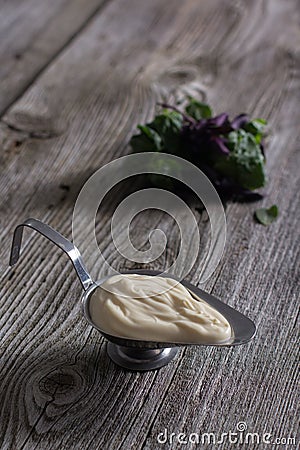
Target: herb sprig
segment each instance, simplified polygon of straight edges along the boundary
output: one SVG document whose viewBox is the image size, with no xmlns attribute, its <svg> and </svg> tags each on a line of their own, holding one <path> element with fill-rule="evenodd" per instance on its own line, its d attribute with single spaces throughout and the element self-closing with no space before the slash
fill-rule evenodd
<svg viewBox="0 0 300 450">
<path fill-rule="evenodd" d="M 273 205 L 269 208 L 261 208 L 256 210 L 254 214 L 255 217 L 258 222 L 265 226 L 267 226 L 271 224 L 271 223 L 275 221 L 279 214 L 277 205 Z"/>
<path fill-rule="evenodd" d="M 261 195 L 253 191 L 264 186 L 266 182 L 265 167 L 264 138 L 267 122 L 260 118 L 250 120 L 247 114 L 241 114 L 230 120 L 229 115 L 225 113 L 214 116 L 212 109 L 208 104 L 201 102 L 190 96 L 183 110 L 168 104 L 160 104 L 161 110 L 152 121 L 144 125 L 138 125 L 139 133 L 131 138 L 130 144 L 134 152 L 161 152 L 173 154 L 189 160 L 199 167 L 210 179 L 223 199 L 231 199 L 241 201 L 250 201 L 260 199 Z"/>
</svg>

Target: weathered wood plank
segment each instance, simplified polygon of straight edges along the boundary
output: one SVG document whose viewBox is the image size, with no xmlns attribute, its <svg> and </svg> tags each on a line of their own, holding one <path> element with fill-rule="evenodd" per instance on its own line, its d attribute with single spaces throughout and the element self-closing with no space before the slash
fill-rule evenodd
<svg viewBox="0 0 300 450">
<path fill-rule="evenodd" d="M 258 336 L 250 345 L 233 349 L 186 349 L 168 366 L 156 372 L 142 374 L 125 372 L 112 364 L 107 358 L 103 341 L 81 318 L 79 300 L 80 288 L 68 262 L 49 244 L 36 236 L 31 241 L 26 233 L 22 259 L 14 271 L 8 272 L 3 264 L 3 287 L 1 297 L 1 425 L 1 447 L 6 448 L 110 448 L 158 448 L 157 435 L 167 427 L 168 433 L 215 432 L 218 437 L 230 430 L 235 431 L 238 421 L 247 422 L 249 432 L 271 432 L 274 438 L 294 436 L 297 429 L 296 355 L 297 345 L 296 311 L 299 294 L 298 244 L 299 200 L 297 195 L 299 156 L 295 139 L 298 121 L 299 58 L 296 34 L 296 2 L 258 1 L 239 4 L 217 1 L 202 2 L 120 1 L 113 1 L 51 65 L 32 87 L 7 113 L 2 122 L 2 145 L 7 151 L 2 155 L 4 170 L 1 180 L 1 256 L 7 257 L 13 226 L 29 215 L 43 219 L 70 238 L 73 205 L 83 181 L 101 165 L 128 151 L 125 146 L 137 122 L 150 118 L 157 100 L 176 97 L 186 90 L 203 92 L 218 111 L 227 110 L 234 114 L 244 110 L 270 119 L 272 132 L 267 156 L 270 179 L 264 204 L 279 203 L 280 219 L 267 229 L 254 223 L 251 216 L 255 206 L 231 204 L 227 209 L 228 233 L 227 248 L 221 265 L 205 287 L 254 319 L 259 328 Z M 150 212 L 136 219 L 134 239 L 141 246 L 152 224 L 167 231 L 169 239 L 167 251 L 152 267 L 166 267 L 172 260 L 179 244 L 177 229 L 168 217 Z M 97 228 L 97 236 L 105 254 L 116 267 L 122 267 L 124 260 L 113 252 L 109 233 L 112 208 L 109 204 L 102 207 Z M 190 278 L 197 283 L 202 255 Z M 202 233 L 208 232 L 208 227 L 197 214 Z M 180 448 L 175 442 L 166 444 L 163 448 Z M 93 254 L 87 259 L 93 272 Z M 239 448 L 249 448 L 249 444 L 241 444 Z M 226 442 L 220 448 L 230 448 Z"/>
<path fill-rule="evenodd" d="M 103 4 L 103 0 L 77 0 L 70 2 L 62 0 L 57 0 L 49 2 L 40 2 L 35 0 L 1 2 L 0 8 L 0 116 L 12 102 L 20 96 L 46 66 L 83 28 Z"/>
</svg>

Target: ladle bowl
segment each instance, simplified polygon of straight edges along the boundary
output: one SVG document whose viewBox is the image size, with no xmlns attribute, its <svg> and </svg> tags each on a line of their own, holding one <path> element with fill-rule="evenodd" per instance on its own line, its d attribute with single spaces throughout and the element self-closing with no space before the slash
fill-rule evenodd
<svg viewBox="0 0 300 450">
<path fill-rule="evenodd" d="M 181 282 L 190 292 L 193 297 L 197 299 L 202 299 L 219 312 L 227 319 L 230 324 L 232 332 L 231 338 L 225 342 L 210 344 L 212 343 L 203 344 L 172 342 L 156 342 L 144 340 L 139 340 L 129 339 L 108 334 L 95 325 L 92 320 L 89 307 L 90 300 L 95 290 L 105 281 L 110 277 L 108 276 L 96 282 L 92 280 L 84 264 L 79 251 L 74 244 L 48 225 L 36 219 L 31 218 L 25 221 L 15 228 L 10 258 L 10 266 L 15 265 L 19 258 L 24 227 L 28 227 L 38 232 L 55 244 L 68 255 L 72 262 L 84 291 L 81 297 L 83 313 L 88 322 L 102 334 L 108 340 L 107 349 L 108 355 L 115 363 L 124 368 L 131 370 L 139 370 L 143 371 L 148 370 L 157 369 L 169 363 L 176 355 L 180 347 L 193 345 L 226 346 L 230 346 L 243 344 L 251 340 L 254 336 L 256 332 L 255 324 L 248 318 L 236 310 L 227 305 L 212 295 L 202 290 L 190 283 L 184 280 Z M 122 274 L 136 274 L 154 276 L 160 275 L 161 272 L 153 270 L 140 270 L 123 271 Z"/>
</svg>

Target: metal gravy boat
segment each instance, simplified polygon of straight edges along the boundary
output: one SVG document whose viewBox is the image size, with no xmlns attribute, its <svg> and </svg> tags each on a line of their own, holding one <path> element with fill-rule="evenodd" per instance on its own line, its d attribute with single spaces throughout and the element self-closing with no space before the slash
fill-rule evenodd
<svg viewBox="0 0 300 450">
<path fill-rule="evenodd" d="M 90 315 L 89 308 L 90 299 L 94 292 L 109 276 L 99 280 L 96 282 L 92 280 L 84 264 L 79 251 L 74 244 L 48 225 L 36 219 L 30 218 L 17 226 L 14 233 L 10 257 L 10 266 L 15 265 L 19 258 L 24 227 L 28 227 L 35 230 L 48 239 L 66 253 L 71 260 L 84 291 L 81 298 L 83 313 L 88 322 L 102 334 L 107 340 L 107 352 L 109 356 L 115 363 L 124 368 L 131 370 L 138 370 L 143 371 L 157 369 L 169 363 L 176 355 L 180 347 L 199 344 L 191 343 L 157 342 L 128 339 L 107 334 L 93 323 Z M 206 302 L 218 311 L 227 319 L 231 326 L 232 332 L 231 338 L 225 342 L 216 344 L 202 344 L 200 345 L 229 346 L 244 344 L 253 338 L 256 332 L 256 325 L 248 318 L 210 294 L 200 289 L 187 281 L 180 281 L 190 292 L 196 299 L 200 298 Z M 150 270 L 131 270 L 120 272 L 124 274 L 137 274 L 155 276 L 160 274 L 160 271 Z"/>
</svg>

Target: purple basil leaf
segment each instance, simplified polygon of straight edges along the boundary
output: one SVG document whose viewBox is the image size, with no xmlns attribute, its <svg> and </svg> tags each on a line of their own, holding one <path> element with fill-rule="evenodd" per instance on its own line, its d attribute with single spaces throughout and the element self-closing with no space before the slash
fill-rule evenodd
<svg viewBox="0 0 300 450">
<path fill-rule="evenodd" d="M 201 130 L 207 126 L 207 121 L 206 119 L 202 119 L 198 121 L 195 125 L 195 129 L 200 130 Z"/>
<path fill-rule="evenodd" d="M 230 154 L 229 153 L 229 150 L 227 146 L 225 144 L 222 138 L 216 136 L 212 136 L 211 139 L 211 141 L 215 146 L 218 151 L 226 155 Z"/>
<path fill-rule="evenodd" d="M 245 124 L 249 122 L 249 119 L 247 114 L 241 114 L 237 116 L 233 119 L 233 120 L 231 124 L 233 129 L 236 130 L 242 128 Z"/>
<path fill-rule="evenodd" d="M 221 127 L 228 123 L 229 122 L 228 118 L 228 114 L 227 113 L 223 113 L 219 115 L 212 118 L 208 120 L 208 124 L 213 127 Z"/>
</svg>

